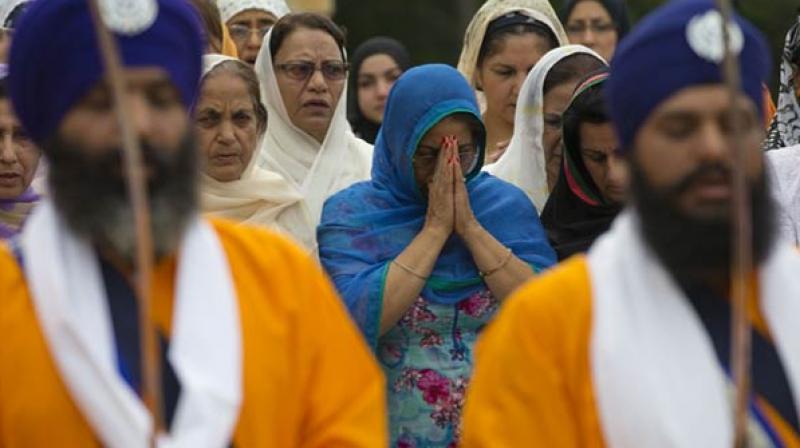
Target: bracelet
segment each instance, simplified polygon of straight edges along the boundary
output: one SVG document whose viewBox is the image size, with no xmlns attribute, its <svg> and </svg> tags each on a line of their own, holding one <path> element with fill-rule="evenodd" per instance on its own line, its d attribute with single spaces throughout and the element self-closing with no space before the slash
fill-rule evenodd
<svg viewBox="0 0 800 448">
<path fill-rule="evenodd" d="M 428 281 L 428 277 L 420 274 L 418 273 L 408 266 L 407 266 L 400 262 L 396 259 L 395 259 L 391 262 L 396 265 L 408 273 L 424 281 Z"/>
<path fill-rule="evenodd" d="M 479 272 L 480 278 L 486 278 L 496 273 L 502 269 L 508 264 L 511 259 L 513 254 L 511 248 L 507 248 L 507 253 L 503 260 L 499 264 L 499 265 L 492 269 L 486 272 Z"/>
</svg>

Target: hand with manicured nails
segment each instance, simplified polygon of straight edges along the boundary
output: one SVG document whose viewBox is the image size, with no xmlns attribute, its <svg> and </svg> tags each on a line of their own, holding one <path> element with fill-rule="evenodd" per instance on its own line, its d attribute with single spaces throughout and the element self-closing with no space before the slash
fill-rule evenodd
<svg viewBox="0 0 800 448">
<path fill-rule="evenodd" d="M 454 225 L 454 231 L 463 239 L 467 239 L 469 231 L 479 225 L 472 211 L 468 193 L 462 171 L 461 162 L 456 149 L 455 156 L 455 162 L 453 166 Z M 457 149 L 457 140 L 454 144 Z"/>
<path fill-rule="evenodd" d="M 425 226 L 445 238 L 453 232 L 454 224 L 454 179 L 456 175 L 455 161 L 458 157 L 457 144 L 452 136 L 444 137 L 440 150 L 435 172 L 428 184 L 428 206 L 426 216 Z M 461 177 L 460 170 L 457 177 Z"/>
</svg>

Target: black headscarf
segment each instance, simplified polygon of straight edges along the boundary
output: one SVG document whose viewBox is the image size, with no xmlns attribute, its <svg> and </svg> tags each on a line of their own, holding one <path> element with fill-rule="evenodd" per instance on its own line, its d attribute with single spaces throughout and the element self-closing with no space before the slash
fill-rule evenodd
<svg viewBox="0 0 800 448">
<path fill-rule="evenodd" d="M 348 82 L 348 93 L 347 116 L 353 130 L 356 135 L 369 143 L 373 144 L 381 124 L 373 122 L 366 118 L 361 111 L 358 104 L 358 86 L 357 82 L 361 65 L 368 57 L 378 54 L 385 54 L 392 58 L 404 73 L 411 65 L 410 57 L 405 47 L 397 40 L 387 37 L 374 37 L 361 44 L 355 51 L 350 61 L 350 76 Z"/>
<path fill-rule="evenodd" d="M 619 42 L 627 34 L 630 28 L 630 19 L 628 9 L 625 0 L 594 0 L 603 5 L 611 17 L 616 26 Z M 574 8 L 579 2 L 585 0 L 565 0 L 559 15 L 562 23 L 566 26 L 568 19 Z"/>
<path fill-rule="evenodd" d="M 562 164 L 558 180 L 542 212 L 541 220 L 546 230 L 552 247 L 556 250 L 559 260 L 563 260 L 575 254 L 587 251 L 597 237 L 608 230 L 612 222 L 621 209 L 621 205 L 608 203 L 593 180 L 583 161 L 579 136 L 580 125 L 582 121 L 580 108 L 590 108 L 582 103 L 602 101 L 602 87 L 608 76 L 607 68 L 588 75 L 579 85 L 570 105 L 564 113 L 563 143 L 564 147 Z M 593 114 L 593 121 L 600 121 L 608 116 L 603 111 L 600 116 Z"/>
</svg>

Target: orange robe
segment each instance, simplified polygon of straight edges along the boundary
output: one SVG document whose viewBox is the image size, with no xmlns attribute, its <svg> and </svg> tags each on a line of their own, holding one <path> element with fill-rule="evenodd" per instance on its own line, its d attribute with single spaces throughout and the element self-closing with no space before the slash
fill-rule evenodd
<svg viewBox="0 0 800 448">
<path fill-rule="evenodd" d="M 303 252 L 281 238 L 266 232 L 221 221 L 211 221 L 228 258 L 238 299 L 243 345 L 243 400 L 233 442 L 240 447 L 382 447 L 387 445 L 384 381 L 380 370 L 340 301 L 318 267 Z M 49 353 L 24 276 L 12 254 L 0 246 L 0 420 L 0 447 L 83 447 L 100 446 L 93 431 L 72 399 Z M 176 265 L 175 258 L 158 264 L 153 281 L 154 314 L 158 325 L 168 334 L 171 321 Z"/>
<path fill-rule="evenodd" d="M 533 446 L 566 448 L 573 447 L 605 447 L 603 434 L 594 393 L 590 360 L 592 309 L 592 294 L 586 257 L 575 257 L 528 284 L 510 298 L 478 343 L 475 370 L 468 392 L 464 415 L 463 447 L 512 447 Z M 800 447 L 800 439 L 772 408 L 767 406 L 767 417 L 786 447 Z M 749 305 L 755 328 L 763 332 L 768 331 L 754 295 Z"/>
</svg>

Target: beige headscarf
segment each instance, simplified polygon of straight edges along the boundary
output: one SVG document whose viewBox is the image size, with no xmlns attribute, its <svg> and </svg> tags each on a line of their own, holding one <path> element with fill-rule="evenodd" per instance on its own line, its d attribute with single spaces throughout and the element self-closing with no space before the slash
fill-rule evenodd
<svg viewBox="0 0 800 448">
<path fill-rule="evenodd" d="M 271 30 L 265 38 L 255 64 L 255 69 L 261 84 L 261 95 L 269 116 L 268 127 L 259 151 L 259 165 L 281 174 L 301 193 L 314 227 L 319 224 L 323 205 L 327 198 L 357 182 L 369 179 L 372 165 L 372 146 L 356 137 L 352 131 L 346 117 L 347 88 L 346 83 L 336 107 L 325 138 L 322 144 L 293 124 L 284 105 L 277 81 L 270 50 Z"/>
<path fill-rule="evenodd" d="M 468 26 L 464 38 L 464 42 L 457 68 L 465 77 L 474 89 L 476 85 L 476 71 L 479 52 L 485 37 L 486 31 L 490 22 L 506 13 L 518 11 L 542 22 L 550 28 L 561 46 L 568 44 L 568 38 L 558 17 L 548 0 L 488 0 L 477 12 Z M 483 109 L 485 103 L 484 93 L 476 91 L 478 101 Z"/>
<path fill-rule="evenodd" d="M 279 174 L 260 167 L 257 162 L 258 142 L 251 159 L 240 179 L 228 182 L 220 182 L 205 174 L 201 175 L 200 192 L 202 212 L 209 215 L 269 228 L 292 237 L 309 251 L 315 251 L 315 226 L 309 218 L 307 209 L 302 201 L 302 195 L 289 181 Z M 204 58 L 203 79 L 218 65 L 228 61 L 242 62 L 237 59 L 221 55 L 206 55 Z"/>
</svg>

